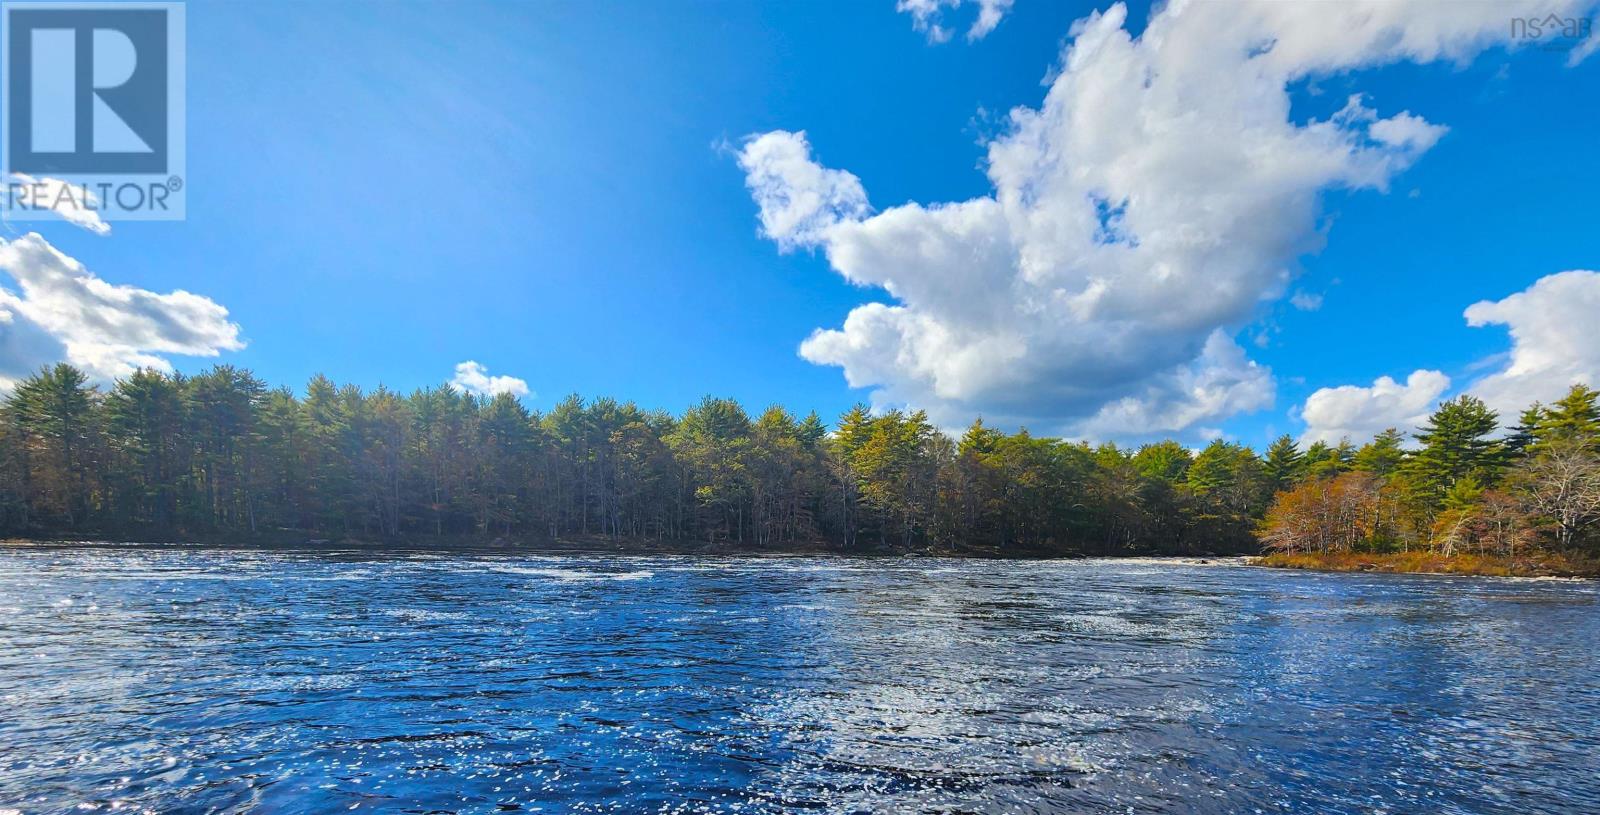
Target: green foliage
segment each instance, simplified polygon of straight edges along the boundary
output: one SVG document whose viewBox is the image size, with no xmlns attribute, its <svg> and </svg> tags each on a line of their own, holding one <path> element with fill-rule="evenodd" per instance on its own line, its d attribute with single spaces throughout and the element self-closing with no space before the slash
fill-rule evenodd
<svg viewBox="0 0 1600 815">
<path fill-rule="evenodd" d="M 1405 452 L 1403 448 L 1404 438 L 1398 429 L 1390 428 L 1383 431 L 1356 451 L 1351 462 L 1351 468 L 1355 471 L 1371 474 L 1386 479 L 1391 477 L 1399 471 L 1405 459 Z"/>
<path fill-rule="evenodd" d="M 1468 509 L 1481 499 L 1485 491 L 1484 487 L 1473 477 L 1467 476 L 1456 481 L 1445 491 L 1442 501 L 1442 509 L 1458 511 Z"/>
<path fill-rule="evenodd" d="M 1415 436 L 1421 447 L 1406 462 L 1405 467 L 1418 499 L 1434 509 L 1440 507 L 1447 492 L 1459 481 L 1469 478 L 1482 485 L 1496 484 L 1506 461 L 1504 445 L 1492 436 L 1497 428 L 1497 414 L 1474 396 L 1462 396 L 1441 404 Z"/>
<path fill-rule="evenodd" d="M 1264 464 L 1264 469 L 1268 489 L 1273 493 L 1282 492 L 1294 486 L 1304 477 L 1305 471 L 1304 457 L 1291 436 L 1285 434 L 1273 441 L 1267 449 Z"/>
<path fill-rule="evenodd" d="M 1348 439 L 1341 439 L 1338 445 L 1332 446 L 1320 441 L 1314 443 L 1307 450 L 1302 461 L 1303 469 L 1303 477 L 1323 479 L 1334 477 L 1353 468 L 1356 450 Z"/>
<path fill-rule="evenodd" d="M 1189 450 L 1176 442 L 1169 440 L 1142 446 L 1133 457 L 1133 464 L 1144 478 L 1158 479 L 1174 484 L 1182 483 L 1188 476 L 1193 457 Z"/>
<path fill-rule="evenodd" d="M 1418 450 L 1408 454 L 1397 430 L 1386 431 L 1362 446 L 1314 444 L 1303 451 L 1287 435 L 1271 443 L 1263 459 L 1245 445 L 1217 440 L 1196 454 L 1171 440 L 1129 449 L 1000 431 L 978 420 L 956 440 L 937 430 L 923 412 L 848 410 L 832 433 L 819 417 L 771 406 L 753 418 L 734 400 L 707 397 L 677 417 L 611 399 L 565 398 L 541 415 L 507 394 L 483 399 L 442 386 L 401 395 L 380 387 L 370 392 L 315 376 L 301 394 L 267 388 L 249 372 L 221 365 L 191 378 L 144 369 L 101 392 L 65 364 L 25 379 L 0 403 L 0 534 L 226 538 L 248 533 L 380 539 L 426 536 L 595 537 L 693 541 L 754 550 L 807 546 L 853 551 L 966 551 L 1000 555 L 1249 552 L 1270 505 L 1281 522 L 1312 535 L 1333 517 L 1344 525 L 1322 539 L 1365 542 L 1372 547 L 1519 550 L 1531 536 L 1550 534 L 1561 547 L 1585 547 L 1600 519 L 1600 417 L 1596 392 L 1580 386 L 1549 408 L 1523 413 L 1521 446 L 1496 439 L 1495 414 L 1470 396 L 1443 403 L 1416 435 Z"/>
<path fill-rule="evenodd" d="M 1536 402 L 1522 412 L 1517 424 L 1511 427 L 1503 442 L 1508 460 L 1518 460 L 1527 455 L 1536 440 L 1539 429 L 1545 420 L 1545 410 L 1542 405 Z"/>
<path fill-rule="evenodd" d="M 183 384 L 156 371 L 144 369 L 117 383 L 101 406 L 107 444 L 105 468 L 107 499 L 121 516 L 138 525 L 168 526 L 176 520 L 180 477 L 190 465 L 184 435 L 189 419 Z"/>
<path fill-rule="evenodd" d="M 1581 384 L 1573 386 L 1564 397 L 1551 405 L 1536 417 L 1533 425 L 1534 447 L 1563 440 L 1573 440 L 1589 446 L 1600 444 L 1600 408 L 1597 403 L 1600 393 Z"/>
<path fill-rule="evenodd" d="M 1549 408 L 1536 404 L 1524 411 L 1504 439 L 1496 437 L 1497 414 L 1469 395 L 1442 403 L 1415 437 L 1421 446 L 1411 454 L 1402 449 L 1399 431 L 1387 430 L 1354 454 L 1351 464 L 1356 472 L 1329 479 L 1312 479 L 1290 492 L 1280 493 L 1262 524 L 1263 541 L 1283 553 L 1338 557 L 1360 552 L 1424 551 L 1437 558 L 1479 557 L 1518 558 L 1540 548 L 1565 556 L 1591 557 L 1595 526 L 1600 523 L 1600 395 L 1581 384 Z M 1324 460 L 1340 458 L 1335 447 L 1318 453 Z"/>
<path fill-rule="evenodd" d="M 62 365 L 19 383 L 0 410 L 0 534 L 103 534 L 156 539 L 293 533 L 310 538 L 394 538 L 423 536 L 595 537 L 688 540 L 755 549 L 805 545 L 845 549 L 977 551 L 998 554 L 1246 550 L 1251 547 L 1248 513 L 1259 511 L 1266 484 L 1260 462 L 1243 446 L 1225 445 L 1206 457 L 1202 476 L 1191 473 L 1191 452 L 1171 441 L 1150 445 L 1136 453 L 993 429 L 978 421 L 956 442 L 937 430 L 924 413 L 851 408 L 833 433 L 814 412 L 801 419 L 777 405 L 752 418 L 736 401 L 707 397 L 678 417 L 614 400 L 567 397 L 539 415 L 508 395 L 480 399 L 444 385 L 400 395 L 381 387 L 369 392 L 316 375 L 299 396 L 287 389 L 269 390 L 248 372 L 222 365 L 193 377 L 139 370 L 101 396 L 75 369 Z"/>
<path fill-rule="evenodd" d="M 1247 446 L 1215 440 L 1196 457 L 1188 475 L 1188 483 L 1191 489 L 1209 500 L 1213 506 L 1222 507 L 1239 516 L 1252 515 L 1261 509 L 1269 488 L 1265 466 Z"/>
<path fill-rule="evenodd" d="M 89 513 L 93 496 L 91 479 L 97 467 L 96 418 L 93 412 L 95 394 L 82 373 L 68 365 L 60 364 L 27 378 L 17 385 L 5 403 L 4 416 L 11 429 L 9 435 L 18 450 L 17 465 L 26 476 L 15 487 L 27 506 L 25 516 L 70 529 L 81 528 Z"/>
</svg>

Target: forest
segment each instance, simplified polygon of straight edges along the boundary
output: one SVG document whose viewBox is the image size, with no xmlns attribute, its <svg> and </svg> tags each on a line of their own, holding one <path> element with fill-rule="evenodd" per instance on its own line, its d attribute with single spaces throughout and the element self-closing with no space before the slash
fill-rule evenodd
<svg viewBox="0 0 1600 815">
<path fill-rule="evenodd" d="M 938 431 L 923 412 L 849 410 L 832 425 L 773 406 L 753 416 L 734 400 L 707 397 L 678 416 L 614 400 L 569 397 L 542 414 L 506 394 L 485 399 L 441 385 L 404 395 L 312 378 L 302 394 L 268 386 L 247 371 L 221 365 L 193 377 L 144 369 L 103 389 L 64 363 L 20 381 L 0 403 L 0 537 L 135 540 L 553 541 L 557 540 L 680 543 L 717 551 L 929 552 L 991 556 L 1045 556 L 1343 551 L 1579 549 L 1600 513 L 1600 416 L 1594 391 L 1580 385 L 1551 407 L 1532 406 L 1507 433 L 1484 404 L 1467 396 L 1444 403 L 1412 440 L 1392 429 L 1358 447 L 1351 443 L 1298 445 L 1286 435 L 1260 453 L 1220 439 L 1197 451 L 1170 440 L 1130 448 L 1006 433 L 976 421 L 957 439 Z"/>
<path fill-rule="evenodd" d="M 1399 431 L 1388 430 L 1354 453 L 1346 470 L 1327 477 L 1305 479 L 1276 495 L 1259 529 L 1266 549 L 1283 554 L 1338 555 L 1356 553 L 1426 552 L 1447 558 L 1465 555 L 1511 558 L 1538 553 L 1580 560 L 1595 558 L 1594 526 L 1600 519 L 1600 392 L 1575 384 L 1563 398 L 1548 406 L 1535 403 L 1522 412 L 1516 424 L 1502 431 L 1497 414 L 1476 398 L 1464 396 L 1442 403 L 1414 435 L 1409 449 Z"/>
</svg>

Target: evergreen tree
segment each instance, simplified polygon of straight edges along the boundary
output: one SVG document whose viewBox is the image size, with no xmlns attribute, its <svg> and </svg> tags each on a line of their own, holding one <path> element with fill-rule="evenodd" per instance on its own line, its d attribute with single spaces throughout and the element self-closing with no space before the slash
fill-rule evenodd
<svg viewBox="0 0 1600 815">
<path fill-rule="evenodd" d="M 1536 443 L 1546 444 L 1559 440 L 1568 439 L 1592 446 L 1600 444 L 1600 408 L 1597 403 L 1600 393 L 1581 384 L 1573 385 L 1564 397 L 1554 403 L 1539 417 L 1535 427 Z"/>
<path fill-rule="evenodd" d="M 1183 483 L 1188 477 L 1189 470 L 1194 458 L 1188 449 L 1174 441 L 1167 440 L 1142 446 L 1133 457 L 1133 463 L 1143 477 L 1160 479 L 1173 484 Z"/>
<path fill-rule="evenodd" d="M 1530 447 L 1536 443 L 1539 430 L 1545 420 L 1545 410 L 1540 403 L 1536 402 L 1521 413 L 1518 423 L 1511 427 L 1503 443 L 1508 461 L 1521 460 L 1529 451 Z"/>
<path fill-rule="evenodd" d="M 1497 482 L 1505 461 L 1503 445 L 1491 436 L 1497 428 L 1497 414 L 1476 397 L 1461 396 L 1440 404 L 1419 433 L 1413 434 L 1421 446 L 1405 465 L 1415 493 L 1428 505 L 1436 507 L 1442 504 L 1445 494 L 1460 480 L 1470 478 L 1480 485 L 1492 485 Z"/>
<path fill-rule="evenodd" d="M 5 413 L 20 454 L 20 490 L 33 510 L 29 516 L 43 522 L 57 521 L 68 529 L 80 529 L 89 518 L 95 485 L 98 439 L 93 412 L 97 395 L 82 372 L 66 364 L 58 364 L 20 382 L 6 401 Z"/>
<path fill-rule="evenodd" d="M 1213 506 L 1235 516 L 1234 520 L 1241 520 L 1257 511 L 1268 496 L 1269 485 L 1265 467 L 1252 450 L 1244 445 L 1215 440 L 1198 455 L 1189 471 L 1188 484 L 1197 494 L 1210 500 Z"/>
<path fill-rule="evenodd" d="M 1353 465 L 1356 449 L 1347 438 L 1343 438 L 1337 445 L 1331 446 L 1321 441 L 1316 442 L 1307 449 L 1303 462 L 1305 476 L 1311 478 L 1331 478 L 1349 470 Z"/>
<path fill-rule="evenodd" d="M 1404 437 L 1398 429 L 1390 428 L 1381 432 L 1371 441 L 1364 445 L 1354 454 L 1351 464 L 1353 470 L 1374 475 L 1386 479 L 1398 472 L 1402 465 L 1405 457 L 1403 446 Z"/>
<path fill-rule="evenodd" d="M 188 418 L 198 501 L 194 504 L 194 523 L 209 529 L 255 528 L 252 473 L 255 463 L 256 416 L 265 390 L 264 385 L 250 373 L 228 366 L 218 366 L 185 382 L 185 408 Z"/>
<path fill-rule="evenodd" d="M 1304 457 L 1293 439 L 1285 433 L 1272 442 L 1267 449 L 1264 465 L 1264 471 L 1268 486 L 1272 493 L 1282 492 L 1293 487 L 1305 475 Z"/>
<path fill-rule="evenodd" d="M 1233 445 L 1219 439 L 1213 441 L 1196 456 L 1193 465 L 1188 469 L 1187 478 L 1188 485 L 1198 493 L 1204 495 L 1220 491 L 1231 481 L 1235 450 Z"/>
<path fill-rule="evenodd" d="M 710 542 L 724 541 L 743 542 L 751 494 L 748 454 L 751 443 L 752 422 L 737 401 L 708 397 L 684 414 L 674 439 L 676 454 L 689 466 L 691 490 L 700 510 L 700 524 Z"/>
<path fill-rule="evenodd" d="M 134 525 L 172 526 L 178 518 L 179 493 L 187 479 L 183 475 L 188 465 L 186 430 L 188 420 L 182 382 L 153 369 L 141 369 L 116 384 L 104 400 L 104 426 L 108 442 L 106 473 L 115 523 Z"/>
<path fill-rule="evenodd" d="M 811 411 L 800 423 L 796 434 L 801 444 L 809 450 L 817 450 L 827 435 L 827 427 L 815 411 Z"/>
<path fill-rule="evenodd" d="M 734 401 L 708 397 L 679 417 L 611 399 L 566 398 L 540 415 L 509 395 L 481 398 L 442 385 L 401 396 L 380 386 L 370 392 L 315 376 L 301 398 L 287 389 L 268 390 L 249 372 L 221 365 L 191 378 L 144 369 L 112 384 L 103 399 L 82 373 L 63 364 L 20 382 L 0 403 L 0 534 L 172 537 L 264 534 L 395 539 L 416 536 L 621 537 L 697 541 L 754 549 L 798 545 L 902 551 L 926 548 L 1005 555 L 1089 553 L 1251 551 L 1272 496 L 1293 506 L 1268 518 L 1265 538 L 1301 549 L 1312 532 L 1344 548 L 1431 545 L 1438 551 L 1520 552 L 1542 540 L 1566 552 L 1589 546 L 1600 518 L 1600 396 L 1581 386 L 1548 409 L 1529 410 L 1508 444 L 1495 440 L 1495 413 L 1470 396 L 1445 402 L 1417 435 L 1419 450 L 1409 455 L 1392 428 L 1362 446 L 1314 444 L 1303 453 L 1288 436 L 1273 441 L 1263 460 L 1245 445 L 1216 440 L 1196 455 L 1170 439 L 1131 450 L 1007 432 L 976 420 L 958 440 L 937 431 L 924 413 L 851 408 L 831 435 L 816 413 L 801 419 L 777 405 L 752 418 Z M 1522 452 L 1506 479 L 1507 448 Z"/>
</svg>

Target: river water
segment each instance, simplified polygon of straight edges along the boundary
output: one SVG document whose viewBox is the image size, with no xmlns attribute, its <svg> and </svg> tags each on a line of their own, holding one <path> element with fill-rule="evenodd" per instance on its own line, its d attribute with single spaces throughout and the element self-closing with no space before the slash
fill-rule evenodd
<svg viewBox="0 0 1600 815">
<path fill-rule="evenodd" d="M 658 812 L 1565 813 L 1600 812 L 1600 583 L 1293 572 L 1226 564 L 908 560 L 373 556 L 83 548 L 0 550 L 0 813 Z"/>
</svg>

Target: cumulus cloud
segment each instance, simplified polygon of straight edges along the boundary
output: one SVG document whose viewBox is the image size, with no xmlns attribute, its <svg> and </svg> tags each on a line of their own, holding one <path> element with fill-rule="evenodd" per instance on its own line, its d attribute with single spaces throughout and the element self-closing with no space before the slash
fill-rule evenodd
<svg viewBox="0 0 1600 815">
<path fill-rule="evenodd" d="M 943 24 L 944 12 L 961 6 L 964 0 L 897 0 L 896 11 L 912 15 L 914 29 L 925 34 L 930 43 L 946 43 L 954 33 Z M 965 35 L 970 42 L 982 39 L 995 29 L 1012 7 L 1014 0 L 975 0 L 979 11 Z"/>
<path fill-rule="evenodd" d="M 1467 390 L 1500 412 L 1503 423 L 1513 419 L 1532 401 L 1552 402 L 1577 383 L 1600 387 L 1600 299 L 1600 273 L 1580 269 L 1545 276 L 1527 288 L 1498 301 L 1479 301 L 1466 309 L 1464 315 L 1469 325 L 1476 327 L 1502 325 L 1508 328 L 1512 345 L 1504 366 L 1474 381 Z"/>
<path fill-rule="evenodd" d="M 468 360 L 455 365 L 455 374 L 449 384 L 456 390 L 482 397 L 491 397 L 504 393 L 510 394 L 518 398 L 529 396 L 531 392 L 525 380 L 509 376 L 490 376 L 486 367 L 475 361 Z"/>
<path fill-rule="evenodd" d="M 98 207 L 100 202 L 97 196 L 87 187 L 52 178 L 37 178 L 21 173 L 12 173 L 7 182 L 8 194 L 15 208 L 52 211 L 67 222 L 99 235 L 108 235 L 111 230 L 110 225 L 101 218 Z"/>
<path fill-rule="evenodd" d="M 810 147 L 804 132 L 775 131 L 747 139 L 738 155 L 739 164 L 746 174 L 746 184 L 758 206 L 762 233 L 776 242 L 784 251 L 821 242 L 828 230 L 841 221 L 861 218 L 869 212 L 866 194 L 858 178 L 851 173 L 824 168 L 809 159 Z"/>
<path fill-rule="evenodd" d="M 208 356 L 243 348 L 239 326 L 228 319 L 228 309 L 205 297 L 180 290 L 162 294 L 126 285 L 113 284 L 99 278 L 74 259 L 62 253 L 34 232 L 12 241 L 0 241 L 0 266 L 19 286 L 17 293 L 0 287 L 0 385 L 34 373 L 41 366 L 63 360 L 84 370 L 90 377 L 103 383 L 129 374 L 141 366 L 171 371 L 171 364 L 161 354 Z"/>
<path fill-rule="evenodd" d="M 1275 383 L 1268 369 L 1250 360 L 1235 340 L 1222 331 L 1215 331 L 1209 337 L 1198 359 L 1150 379 L 1139 392 L 1104 405 L 1092 417 L 1078 425 L 1076 430 L 1079 435 L 1100 438 L 1131 432 L 1180 432 L 1196 427 L 1197 423 L 1216 418 L 1271 407 L 1275 398 Z M 1199 437 L 1214 438 L 1222 435 L 1219 429 L 1196 428 Z"/>
<path fill-rule="evenodd" d="M 35 372 L 45 364 L 66 359 L 66 350 L 61 340 L 22 314 L 20 298 L 0 287 L 0 392 L 9 392 L 19 380 Z"/>
<path fill-rule="evenodd" d="M 1346 438 L 1360 443 L 1391 427 L 1409 432 L 1422 424 L 1451 384 L 1450 378 L 1437 370 L 1416 370 L 1401 384 L 1387 376 L 1380 377 L 1369 387 L 1350 385 L 1319 389 L 1309 397 L 1300 412 L 1308 427 L 1302 437 L 1304 443 L 1324 442 L 1332 444 Z"/>
<path fill-rule="evenodd" d="M 1511 424 L 1524 408 L 1536 401 L 1548 403 L 1558 399 L 1574 384 L 1600 385 L 1600 325 L 1594 318 L 1600 311 L 1600 273 L 1580 269 L 1545 276 L 1523 290 L 1499 300 L 1477 302 L 1463 312 L 1467 322 L 1472 327 L 1506 325 L 1512 342 L 1509 351 L 1490 358 L 1499 362 L 1494 369 L 1469 383 L 1462 392 L 1479 398 L 1500 414 L 1502 426 Z M 1360 441 L 1390 426 L 1408 430 L 1421 424 L 1450 386 L 1450 379 L 1437 370 L 1417 370 L 1403 386 L 1384 376 L 1370 387 L 1348 386 L 1320 389 L 1311 395 L 1300 412 L 1307 425 L 1306 441 L 1333 441 L 1344 436 Z"/>
<path fill-rule="evenodd" d="M 1443 126 L 1431 124 L 1407 111 L 1404 111 L 1386 119 L 1373 121 L 1369 129 L 1369 134 L 1376 140 L 1387 145 L 1421 151 L 1431 148 L 1449 129 Z"/>
<path fill-rule="evenodd" d="M 1303 78 L 1402 61 L 1462 60 L 1508 37 L 1507 19 L 1517 5 L 1410 2 L 1175 2 L 1156 10 L 1140 37 L 1131 35 L 1122 3 L 1078 21 L 1041 106 L 1012 110 L 1006 132 L 988 144 L 986 170 L 994 193 L 963 202 L 901 205 L 873 213 L 857 176 L 819 163 L 803 133 L 776 131 L 749 138 L 738 158 L 760 211 L 762 228 L 782 249 L 821 247 L 834 270 L 856 284 L 882 288 L 893 300 L 855 308 L 839 328 L 818 330 L 801 345 L 801 354 L 814 363 L 840 366 L 852 386 L 872 386 L 876 403 L 925 406 L 942 424 L 958 424 L 975 414 L 1076 435 L 1179 430 L 1270 403 L 1271 373 L 1250 363 L 1230 338 L 1253 319 L 1261 302 L 1283 297 L 1301 256 L 1320 249 L 1319 198 L 1327 189 L 1382 190 L 1446 132 L 1409 111 L 1383 116 L 1360 94 L 1325 119 L 1291 120 L 1288 86 Z M 936 12 L 949 3 L 903 3 L 904 10 Z"/>
</svg>

